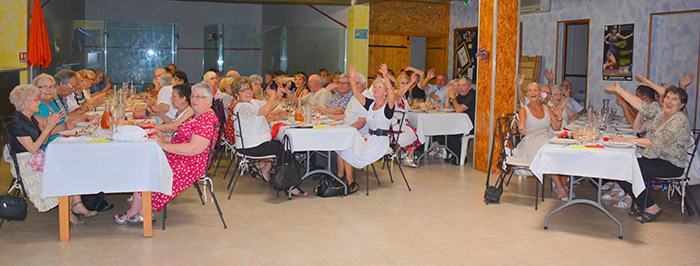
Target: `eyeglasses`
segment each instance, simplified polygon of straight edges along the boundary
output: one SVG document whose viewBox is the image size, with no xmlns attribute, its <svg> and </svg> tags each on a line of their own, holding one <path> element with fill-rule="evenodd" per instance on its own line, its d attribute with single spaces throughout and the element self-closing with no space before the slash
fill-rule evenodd
<svg viewBox="0 0 700 266">
<path fill-rule="evenodd" d="M 245 87 L 241 88 L 237 91 L 240 92 L 238 93 L 247 91 L 251 90 L 251 88 Z"/>
<path fill-rule="evenodd" d="M 75 89 L 74 88 L 70 83 L 66 83 L 66 85 L 68 85 L 71 89 Z"/>
<path fill-rule="evenodd" d="M 39 86 L 39 89 L 46 90 L 51 89 L 55 89 L 55 86 L 53 85 L 42 85 L 44 86 Z"/>
<path fill-rule="evenodd" d="M 350 83 L 348 82 L 338 82 L 339 85 L 350 85 Z"/>
<path fill-rule="evenodd" d="M 560 93 L 554 93 L 551 95 L 556 96 L 561 96 L 564 94 Z"/>
<path fill-rule="evenodd" d="M 209 98 L 208 96 L 192 95 L 191 94 L 190 98 L 202 100 L 201 99 Z"/>
<path fill-rule="evenodd" d="M 572 87 L 572 85 L 563 85 L 560 87 Z"/>
</svg>

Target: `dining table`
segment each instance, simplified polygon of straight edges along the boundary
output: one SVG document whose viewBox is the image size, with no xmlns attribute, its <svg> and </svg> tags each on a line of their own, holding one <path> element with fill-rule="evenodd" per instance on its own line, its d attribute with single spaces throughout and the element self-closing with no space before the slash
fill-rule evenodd
<svg viewBox="0 0 700 266">
<path fill-rule="evenodd" d="M 455 113 L 454 110 L 423 111 L 411 110 L 407 116 L 411 126 L 415 128 L 417 136 L 420 142 L 424 143 L 425 151 L 415 162 L 420 167 L 420 160 L 432 150 L 439 148 L 444 148 L 454 155 L 454 151 L 449 150 L 446 145 L 434 145 L 425 141 L 431 142 L 432 136 L 442 136 L 462 134 L 461 149 L 459 164 L 463 165 L 466 158 L 466 151 L 468 144 L 468 138 L 473 135 L 469 134 L 474 127 L 472 121 L 466 113 Z"/>
<path fill-rule="evenodd" d="M 596 207 L 619 225 L 619 238 L 622 239 L 623 228 L 619 220 L 603 207 L 601 200 L 601 190 L 602 180 L 605 179 L 631 183 L 635 196 L 639 196 L 641 192 L 646 188 L 637 159 L 637 146 L 633 144 L 608 141 L 603 140 L 607 138 L 633 138 L 629 130 L 620 131 L 614 130 L 609 130 L 598 140 L 585 144 L 572 139 L 560 139 L 555 137 L 538 150 L 530 166 L 531 172 L 538 178 L 540 182 L 544 182 L 544 174 L 557 174 L 583 177 L 595 180 L 598 189 L 596 201 L 585 199 L 571 199 L 546 215 L 544 228 L 548 230 L 548 220 L 552 215 L 569 206 L 576 204 L 586 204 Z M 573 179 L 569 184 L 569 191 L 573 192 L 574 184 Z"/>
<path fill-rule="evenodd" d="M 173 173 L 163 151 L 154 139 L 145 138 L 133 141 L 118 141 L 113 139 L 110 130 L 97 128 L 93 134 L 70 134 L 59 137 L 47 146 L 45 157 L 44 174 L 41 194 L 41 198 L 54 197 L 59 197 L 59 228 L 61 241 L 68 241 L 70 237 L 69 212 L 71 207 L 69 203 L 69 196 L 76 195 L 96 194 L 100 192 L 113 193 L 142 192 L 143 202 L 143 215 L 151 218 L 151 192 L 158 192 L 171 195 Z M 152 237 L 152 222 L 143 222 L 144 237 Z"/>
</svg>

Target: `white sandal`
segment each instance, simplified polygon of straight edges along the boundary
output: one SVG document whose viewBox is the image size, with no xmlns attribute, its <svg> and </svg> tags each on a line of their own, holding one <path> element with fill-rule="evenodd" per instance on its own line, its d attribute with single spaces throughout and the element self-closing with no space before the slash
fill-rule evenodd
<svg viewBox="0 0 700 266">
<path fill-rule="evenodd" d="M 612 189 L 610 192 L 602 196 L 602 199 L 605 200 L 619 200 L 619 199 L 624 197 L 626 193 L 625 193 L 623 189 Z M 611 192 L 614 195 L 615 191 L 619 191 L 616 196 L 611 196 L 610 197 Z"/>
<path fill-rule="evenodd" d="M 418 165 L 413 161 L 415 160 L 410 159 L 408 156 L 403 159 L 404 163 L 405 163 L 409 166 L 414 168 L 418 168 Z"/>
<path fill-rule="evenodd" d="M 613 207 L 621 209 L 627 209 L 629 208 L 631 204 L 631 196 L 627 195 L 623 198 L 623 199 L 618 202 L 614 204 L 613 203 Z M 626 203 L 625 200 L 626 200 L 629 199 L 630 203 L 630 204 Z"/>
</svg>

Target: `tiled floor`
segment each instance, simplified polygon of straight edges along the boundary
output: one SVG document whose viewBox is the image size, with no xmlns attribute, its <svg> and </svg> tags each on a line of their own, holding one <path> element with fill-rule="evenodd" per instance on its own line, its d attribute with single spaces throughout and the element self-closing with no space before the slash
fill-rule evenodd
<svg viewBox="0 0 700 266">
<path fill-rule="evenodd" d="M 244 176 L 239 183 L 231 200 L 227 200 L 222 170 L 216 179 L 216 188 L 228 227 L 224 230 L 212 203 L 201 205 L 193 188 L 188 189 L 168 206 L 167 230 L 160 231 L 161 213 L 156 214 L 158 219 L 152 238 L 143 238 L 141 227 L 118 225 L 112 221 L 112 216 L 127 209 L 126 194 L 109 195 L 108 199 L 117 206 L 113 209 L 72 228 L 70 241 L 65 243 L 58 241 L 57 210 L 39 214 L 33 209 L 26 221 L 6 223 L 0 229 L 0 265 L 330 265 L 673 265 L 700 264 L 700 219 L 681 214 L 678 203 L 668 202 L 663 194 L 652 194 L 666 210 L 656 222 L 641 225 L 607 202 L 606 207 L 624 224 L 624 240 L 617 239 L 617 225 L 594 207 L 582 205 L 569 207 L 551 218 L 549 230 L 542 230 L 546 213 L 563 204 L 549 191 L 538 212 L 534 210 L 534 189 L 537 182 L 533 177 L 519 181 L 515 178 L 506 189 L 500 204 L 485 205 L 482 200 L 486 175 L 471 168 L 471 164 L 459 167 L 445 164 L 437 160 L 427 160 L 420 169 L 404 168 L 413 191 L 409 192 L 401 179 L 391 184 L 386 171 L 380 171 L 381 187 L 374 179 L 370 180 L 370 197 L 365 195 L 364 173 L 358 171 L 362 192 L 347 197 L 323 198 L 312 196 L 288 200 L 276 197 L 272 189 L 260 181 Z M 0 164 L 0 187 L 6 188 L 10 180 L 8 163 Z M 593 187 L 585 182 L 576 188 L 578 197 L 593 198 Z M 308 179 L 302 187 L 309 192 L 313 191 L 314 182 Z"/>
</svg>

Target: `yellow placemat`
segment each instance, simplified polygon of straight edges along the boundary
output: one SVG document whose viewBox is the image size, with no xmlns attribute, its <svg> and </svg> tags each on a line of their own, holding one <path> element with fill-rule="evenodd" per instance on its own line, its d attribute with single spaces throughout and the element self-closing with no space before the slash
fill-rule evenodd
<svg viewBox="0 0 700 266">
<path fill-rule="evenodd" d="M 327 129 L 330 127 L 324 126 L 313 126 L 314 129 Z"/>
<path fill-rule="evenodd" d="M 593 147 L 588 147 L 577 145 L 573 145 L 569 147 L 572 147 L 570 148 L 583 149 L 597 149 L 599 148 Z"/>
<path fill-rule="evenodd" d="M 105 143 L 110 141 L 110 139 L 92 139 L 87 142 L 89 143 Z"/>
</svg>

